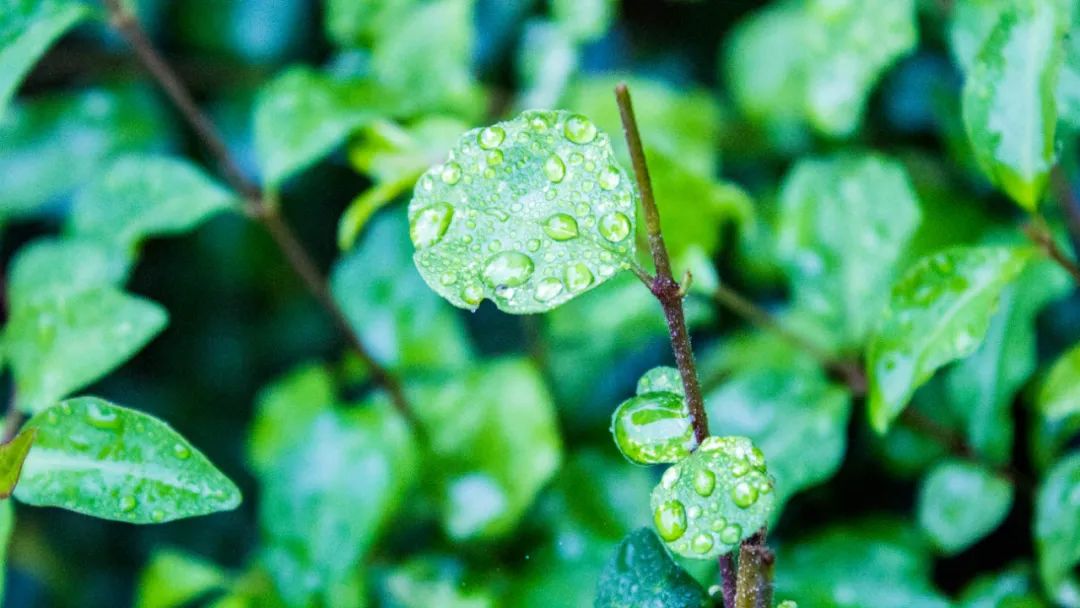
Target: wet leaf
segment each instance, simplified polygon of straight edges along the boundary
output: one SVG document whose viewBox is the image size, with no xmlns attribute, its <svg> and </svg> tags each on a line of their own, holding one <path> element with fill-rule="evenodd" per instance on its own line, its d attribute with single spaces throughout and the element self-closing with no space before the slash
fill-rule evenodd
<svg viewBox="0 0 1080 608">
<path fill-rule="evenodd" d="M 676 463 L 689 456 L 696 443 L 688 409 L 681 394 L 661 391 L 641 393 L 621 403 L 616 409 L 612 417 L 611 430 L 619 450 L 629 461 L 641 464 Z"/>
<path fill-rule="evenodd" d="M 28 429 L 20 432 L 7 443 L 0 445 L 0 500 L 10 497 L 20 477 L 24 462 L 36 436 L 36 430 Z"/>
<path fill-rule="evenodd" d="M 512 120 L 465 133 L 444 164 L 433 167 L 420 179 L 409 207 L 410 233 L 415 249 L 414 262 L 429 286 L 456 306 L 474 311 L 483 299 L 490 299 L 504 312 L 521 314 L 547 311 L 600 284 L 631 262 L 634 252 L 635 191 L 626 172 L 615 162 L 608 137 L 584 117 L 564 112 L 529 111 Z"/>
<path fill-rule="evenodd" d="M 1003 290 L 1012 283 L 1024 268 L 1033 253 L 1029 248 L 999 247 L 956 247 L 921 259 L 908 269 L 892 289 L 890 299 L 871 339 L 867 363 L 869 386 L 868 406 L 872 427 L 883 434 L 907 404 L 916 389 L 927 381 L 937 369 L 954 360 L 968 356 L 978 348 L 988 329 Z"/>
<path fill-rule="evenodd" d="M 1045 591 L 1055 602 L 1068 607 L 1080 606 L 1080 583 L 1073 568 L 1080 560 L 1080 454 L 1074 453 L 1057 462 L 1048 472 L 1038 488 L 1035 502 L 1034 533 L 1038 559 L 1040 577 Z"/>
<path fill-rule="evenodd" d="M 143 524 L 158 523 L 234 509 L 241 503 L 240 491 L 206 457 L 164 422 L 146 414 L 91 397 L 82 397 L 65 401 L 38 413 L 28 421 L 25 428 L 36 430 L 37 437 L 23 468 L 22 478 L 15 491 L 15 497 L 21 502 L 37 506 L 54 506 L 105 519 Z"/>
<path fill-rule="evenodd" d="M 699 584 L 673 561 L 654 532 L 646 527 L 633 532 L 623 540 L 612 557 L 602 571 L 598 585 L 595 608 L 635 608 L 645 606 L 661 606 L 665 608 L 701 608 L 709 605 L 709 596 Z"/>
<path fill-rule="evenodd" d="M 1080 415 L 1080 343 L 1062 355 L 1054 362 L 1037 395 L 1036 405 L 1040 414 L 1052 425 Z"/>
<path fill-rule="evenodd" d="M 767 471 L 764 454 L 745 437 L 709 437 L 688 458 L 668 468 L 652 493 L 650 502 L 657 532 L 671 550 L 680 555 L 698 559 L 711 559 L 734 550 L 741 541 L 751 536 L 768 523 L 774 504 L 774 484 Z"/>
</svg>

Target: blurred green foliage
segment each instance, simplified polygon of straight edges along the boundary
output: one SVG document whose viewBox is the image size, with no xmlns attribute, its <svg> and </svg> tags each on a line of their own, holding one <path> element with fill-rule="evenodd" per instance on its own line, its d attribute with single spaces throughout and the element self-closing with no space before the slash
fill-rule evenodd
<svg viewBox="0 0 1080 608">
<path fill-rule="evenodd" d="M 614 408 L 631 397 L 643 372 L 672 362 L 661 308 L 629 272 L 594 276 L 579 296 L 542 316 L 510 317 L 483 303 L 474 314 L 455 309 L 425 284 L 483 263 L 464 254 L 440 259 L 440 272 L 417 272 L 406 207 L 418 179 L 446 176 L 449 151 L 469 159 L 496 135 L 485 128 L 536 108 L 585 115 L 598 129 L 596 146 L 626 197 L 635 198 L 612 87 L 625 80 L 632 91 L 675 274 L 694 276 L 685 301 L 713 435 L 744 435 L 765 453 L 774 508 L 734 513 L 769 522 L 769 543 L 777 548 L 776 596 L 812 608 L 1080 606 L 1080 300 L 1073 278 L 1044 254 L 1048 241 L 1075 261 L 1080 101 L 1080 3 L 1073 0 L 325 0 L 133 0 L 127 3 L 219 129 L 238 167 L 311 253 L 345 319 L 375 360 L 401 381 L 415 420 L 406 419 L 261 228 L 260 212 L 151 79 L 95 0 L 0 0 L 0 213 L 5 319 L 1 350 L 10 402 L 41 435 L 26 457 L 17 440 L 0 453 L 0 463 L 27 461 L 15 497 L 0 504 L 0 538 L 6 559 L 5 606 L 285 608 L 717 606 L 715 561 L 692 561 L 665 550 L 648 500 L 663 471 L 621 459 L 608 430 Z M 746 322 L 722 303 L 733 288 L 757 304 L 781 330 Z M 511 160 L 535 174 L 557 144 L 538 137 Z M 628 235 L 618 262 L 649 264 L 641 220 Z M 519 229 L 491 221 L 481 239 L 528 240 Z M 602 252 L 581 240 L 560 264 Z M 218 511 L 209 516 L 140 528 L 107 520 L 157 522 Z M 673 490 L 693 498 L 691 476 Z M 530 271 L 555 278 L 554 264 Z M 566 188 L 585 187 L 571 171 Z M 490 196 L 478 180 L 469 194 Z"/>
</svg>

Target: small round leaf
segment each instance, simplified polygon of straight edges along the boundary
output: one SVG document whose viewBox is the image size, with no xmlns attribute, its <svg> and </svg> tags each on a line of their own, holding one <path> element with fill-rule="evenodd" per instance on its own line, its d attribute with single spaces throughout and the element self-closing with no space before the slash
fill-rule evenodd
<svg viewBox="0 0 1080 608">
<path fill-rule="evenodd" d="M 658 534 L 671 550 L 685 557 L 711 559 L 729 552 L 767 523 L 774 504 L 773 480 L 768 476 L 763 453 L 744 437 L 708 437 L 692 455 L 669 468 L 652 492 L 651 505 Z"/>
<path fill-rule="evenodd" d="M 659 366 L 651 369 L 641 376 L 636 387 L 636 394 L 640 395 L 645 393 L 654 392 L 671 392 L 683 397 L 685 396 L 684 389 L 679 371 L 675 368 L 667 366 Z"/>
<path fill-rule="evenodd" d="M 416 250 L 413 258 L 422 277 L 435 291 L 458 307 L 475 310 L 483 299 L 490 299 L 504 312 L 522 314 L 547 311 L 604 282 L 633 259 L 636 194 L 628 174 L 616 163 L 608 137 L 583 116 L 561 111 L 528 111 L 512 120 L 467 132 L 450 152 L 446 163 L 432 167 L 419 179 L 409 209 L 410 235 Z"/>
</svg>

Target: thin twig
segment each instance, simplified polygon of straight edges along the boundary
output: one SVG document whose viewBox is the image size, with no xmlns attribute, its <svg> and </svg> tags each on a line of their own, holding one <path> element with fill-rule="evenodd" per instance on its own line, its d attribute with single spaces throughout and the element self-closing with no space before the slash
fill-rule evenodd
<svg viewBox="0 0 1080 608">
<path fill-rule="evenodd" d="M 1058 164 L 1051 173 L 1051 185 L 1055 193 L 1055 196 L 1065 220 L 1066 225 L 1070 234 L 1075 254 L 1080 258 L 1080 198 L 1077 194 L 1063 168 Z"/>
<path fill-rule="evenodd" d="M 649 246 L 657 273 L 651 282 L 650 289 L 663 308 L 675 359 L 682 381 L 692 424 L 697 442 L 703 442 L 709 435 L 708 422 L 683 308 L 683 299 L 678 282 L 673 277 L 668 253 L 662 236 L 659 213 L 654 198 L 646 160 L 629 92 L 625 83 L 620 83 L 614 90 L 640 194 L 645 217 Z"/>
<path fill-rule="evenodd" d="M 737 589 L 734 608 L 772 608 L 773 590 L 773 577 L 775 556 L 765 543 L 765 534 L 764 529 L 744 541 L 740 548 L 737 576 Z"/>
<path fill-rule="evenodd" d="M 1023 233 L 1034 243 L 1039 246 L 1048 257 L 1054 261 L 1071 275 L 1078 285 L 1080 285 L 1080 268 L 1075 261 L 1071 260 L 1057 244 L 1049 230 L 1041 219 L 1037 219 L 1023 226 Z"/>
<path fill-rule="evenodd" d="M 169 64 L 154 46 L 134 15 L 123 7 L 120 0 L 104 0 L 113 25 L 129 43 L 137 56 L 216 160 L 226 180 L 246 198 L 248 215 L 263 225 L 296 275 L 328 314 L 336 327 L 346 338 L 363 363 L 371 372 L 373 380 L 386 390 L 396 408 L 412 425 L 415 432 L 422 433 L 422 429 L 408 403 L 400 382 L 373 357 L 332 295 L 326 278 L 320 271 L 310 254 L 281 216 L 276 205 L 258 186 L 246 178 L 212 121 L 200 110 L 186 86 Z"/>
</svg>

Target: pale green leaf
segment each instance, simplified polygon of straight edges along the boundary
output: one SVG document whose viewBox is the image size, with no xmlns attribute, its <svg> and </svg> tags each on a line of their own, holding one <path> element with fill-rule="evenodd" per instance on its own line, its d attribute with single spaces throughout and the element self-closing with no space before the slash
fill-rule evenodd
<svg viewBox="0 0 1080 608">
<path fill-rule="evenodd" d="M 1037 395 L 1036 402 L 1037 409 L 1044 418 L 1051 423 L 1057 423 L 1080 415 L 1080 344 L 1077 344 L 1058 358 L 1051 368 Z"/>
<path fill-rule="evenodd" d="M 188 162 L 177 158 L 161 156 L 126 156 L 117 160 L 76 195 L 69 219 L 69 232 L 77 236 L 100 240 L 126 251 L 132 250 L 148 237 L 179 234 L 191 230 L 214 215 L 228 209 L 240 209 L 238 198 Z"/>
<path fill-rule="evenodd" d="M 1055 158 L 1054 142 L 1057 119 L 1055 91 L 1063 57 L 1061 42 L 1067 27 L 1056 2 L 1044 0 L 1015 0 L 1014 5 L 1004 12 L 980 51 L 965 84 L 963 98 L 963 112 L 966 129 L 978 162 L 993 182 L 1025 209 L 1033 212 L 1043 196 Z"/>
<path fill-rule="evenodd" d="M 130 358 L 163 329 L 167 321 L 167 313 L 157 304 L 110 287 L 101 287 L 34 303 L 14 310 L 4 331 L 3 344 L 5 353 L 13 372 L 18 408 L 30 413 L 36 413 L 103 376 Z"/>
<path fill-rule="evenodd" d="M 324 366 L 310 364 L 292 371 L 264 388 L 259 394 L 248 443 L 248 459 L 253 469 L 260 475 L 264 476 L 270 473 L 274 465 L 289 451 L 302 443 L 311 424 L 319 414 L 332 408 L 337 401 L 333 379 L 330 373 Z"/>
<path fill-rule="evenodd" d="M 492 591 L 484 586 L 467 583 L 464 565 L 460 561 L 446 557 L 425 556 L 413 559 L 389 572 L 383 582 L 382 607 L 387 608 L 494 608 L 498 605 Z"/>
<path fill-rule="evenodd" d="M 1048 608 L 1047 604 L 1039 597 L 1033 578 L 1033 572 L 1029 564 L 1024 563 L 1013 566 L 1002 572 L 978 577 L 967 586 L 961 594 L 956 606 L 960 608 Z"/>
<path fill-rule="evenodd" d="M 666 608 L 702 608 L 710 605 L 709 595 L 696 581 L 673 561 L 652 529 L 640 528 L 625 538 L 602 571 L 598 585 L 594 608 L 637 608 L 645 606 L 654 606 Z"/>
<path fill-rule="evenodd" d="M 510 121 L 466 132 L 445 163 L 433 167 L 420 179 L 409 207 L 410 233 L 416 252 L 413 259 L 427 285 L 458 307 L 475 310 L 483 299 L 490 299 L 504 312 L 523 314 L 547 311 L 606 281 L 633 260 L 636 192 L 627 173 L 614 159 L 609 138 L 584 117 L 566 112 L 529 111 Z"/>
<path fill-rule="evenodd" d="M 1072 568 L 1080 561 L 1080 453 L 1075 453 L 1058 461 L 1048 472 L 1038 488 L 1035 504 L 1034 531 L 1041 580 L 1045 591 L 1056 603 L 1071 608 L 1080 607 L 1080 581 Z"/>
<path fill-rule="evenodd" d="M 685 396 L 684 386 L 678 369 L 670 366 L 659 366 L 646 371 L 639 379 L 636 388 L 636 394 L 641 395 L 645 393 L 660 392 L 668 392 L 677 394 L 681 397 Z"/>
<path fill-rule="evenodd" d="M 931 581 L 932 562 L 930 554 L 918 534 L 903 524 L 887 520 L 871 520 L 840 524 L 802 539 L 786 543 L 777 550 L 775 581 L 777 597 L 797 597 L 803 606 L 818 608 L 949 608 L 950 602 L 933 588 Z"/>
<path fill-rule="evenodd" d="M 99 242 L 83 239 L 45 237 L 32 242 L 19 249 L 10 266 L 7 284 L 8 305 L 13 311 L 46 304 L 50 302 L 97 288 L 120 285 L 126 277 L 128 269 L 128 261 L 123 254 Z"/>
<path fill-rule="evenodd" d="M 775 480 L 777 511 L 788 498 L 798 492 L 827 480 L 838 470 L 845 454 L 847 443 L 847 427 L 851 412 L 851 397 L 847 392 L 827 381 L 819 371 L 803 371 L 791 366 L 781 366 L 774 369 L 755 367 L 735 373 L 719 387 L 705 396 L 710 426 L 714 431 L 747 436 L 763 451 L 769 464 L 769 472 Z"/>
<path fill-rule="evenodd" d="M 465 374 L 438 385 L 420 386 L 411 391 L 410 400 L 430 439 L 430 451 L 440 460 L 438 493 L 443 526 L 453 539 L 500 537 L 512 531 L 561 462 L 562 444 L 556 422 L 554 403 L 539 373 L 533 365 L 522 359 L 499 359 L 471 369 Z"/>
<path fill-rule="evenodd" d="M 1011 508 L 1014 490 L 1012 482 L 977 464 L 954 460 L 939 463 L 923 480 L 919 490 L 917 513 L 920 525 L 940 550 L 947 554 L 955 554 L 966 549 L 991 532 L 1001 524 Z"/>
<path fill-rule="evenodd" d="M 279 187 L 285 180 L 313 164 L 342 144 L 351 133 L 371 121 L 382 107 L 379 92 L 367 82 L 336 80 L 330 76 L 306 67 L 295 67 L 289 69 L 265 86 L 257 97 L 254 113 L 254 135 L 256 152 L 262 171 L 264 182 L 271 188 Z"/>
<path fill-rule="evenodd" d="M 615 0 L 550 0 L 552 16 L 562 29 L 572 36 L 576 41 L 587 42 L 595 39 L 601 36 L 607 31 L 616 15 L 618 4 Z"/>
<path fill-rule="evenodd" d="M 888 297 L 888 289 L 895 277 L 898 259 L 921 220 L 919 203 L 902 166 L 887 158 L 874 155 L 842 155 L 824 159 L 805 160 L 798 163 L 784 182 L 778 221 L 778 255 L 786 267 L 795 296 L 796 304 L 822 320 L 845 348 L 860 348 Z"/>
<path fill-rule="evenodd" d="M 330 39 L 340 46 L 351 47 L 364 45 L 377 37 L 379 32 L 383 31 L 397 21 L 403 18 L 418 0 L 326 0 L 324 11 L 324 25 Z"/>
<path fill-rule="evenodd" d="M 155 552 L 149 563 L 140 575 L 134 603 L 134 608 L 181 608 L 215 590 L 224 588 L 227 582 L 227 575 L 217 565 L 198 556 L 172 549 L 163 549 Z"/>
<path fill-rule="evenodd" d="M 889 301 L 871 339 L 867 363 L 869 386 L 868 404 L 871 424 L 880 433 L 884 433 L 907 404 L 916 389 L 927 381 L 937 369 L 950 362 L 970 355 L 978 348 L 988 330 L 1003 290 L 1015 280 L 1032 256 L 1032 249 L 1008 247 L 957 247 L 923 258 L 911 267 L 892 288 Z"/>
<path fill-rule="evenodd" d="M 532 19 L 525 24 L 516 60 L 517 76 L 521 84 L 515 105 L 519 109 L 556 107 L 566 90 L 578 72 L 580 55 L 578 46 L 570 33 L 552 21 L 541 19 Z"/>
<path fill-rule="evenodd" d="M 768 523 L 775 504 L 774 481 L 769 477 L 763 452 L 745 437 L 714 437 L 706 439 L 689 457 L 667 469 L 660 482 L 653 490 L 650 501 L 656 530 L 669 549 L 682 556 L 698 559 L 711 559 L 736 549 L 741 541 L 751 536 Z"/>
<path fill-rule="evenodd" d="M 434 0 L 413 4 L 397 18 L 385 22 L 375 42 L 371 57 L 371 68 L 378 83 L 394 101 L 392 108 L 393 115 L 408 117 L 430 113 L 447 112 L 467 118 L 479 116 L 485 106 L 480 89 L 471 72 L 473 45 L 476 35 L 473 19 L 475 0 Z"/>
<path fill-rule="evenodd" d="M 0 500 L 10 497 L 19 479 L 24 462 L 36 436 L 36 431 L 32 429 L 24 429 L 8 442 L 0 446 Z"/>
<path fill-rule="evenodd" d="M 34 65 L 56 40 L 75 25 L 91 16 L 90 6 L 76 0 L 3 0 L 0 4 L 0 118 L 6 114 L 7 107 L 21 81 Z"/>
<path fill-rule="evenodd" d="M 97 175 L 110 159 L 122 153 L 161 151 L 170 144 L 173 130 L 158 100 L 148 89 L 131 85 L 41 95 L 13 105 L 8 113 L 0 118 L 0 175 L 19 175 L 18 179 L 6 180 L 0 192 L 0 218 L 21 217 L 37 212 L 50 203 L 57 202 Z"/>
<path fill-rule="evenodd" d="M 417 448 L 404 420 L 385 399 L 381 398 L 346 409 L 326 409 L 297 430 L 299 440 L 279 452 L 271 466 L 262 473 L 262 498 L 258 516 L 267 539 L 267 561 L 282 595 L 296 599 L 344 593 L 362 582 L 354 579 L 359 559 L 369 551 L 384 524 L 389 521 L 418 474 Z M 342 605 L 325 598 L 325 605 Z M 311 407 L 299 401 L 298 407 Z"/>
<path fill-rule="evenodd" d="M 460 369 L 472 360 L 472 347 L 461 319 L 455 310 L 430 290 L 413 270 L 409 253 L 408 230 L 403 208 L 394 208 L 374 219 L 361 245 L 337 263 L 330 278 L 333 295 L 374 357 L 383 364 L 393 369 L 422 370 L 449 370 Z"/>
<path fill-rule="evenodd" d="M 1054 263 L 1048 260 L 1032 261 L 1014 285 L 1003 290 L 998 308 L 1000 312 L 993 317 L 982 345 L 972 354 L 947 370 L 945 378 L 948 404 L 965 426 L 969 444 L 975 451 L 993 463 L 1002 464 L 1008 462 L 1012 451 L 1014 425 L 1011 408 L 1014 397 L 1035 371 L 1036 355 L 1035 317 L 1049 302 L 1065 296 L 1072 284 L 1069 276 Z"/>
<path fill-rule="evenodd" d="M 38 413 L 27 422 L 26 428 L 37 430 L 37 437 L 23 468 L 22 478 L 15 491 L 15 497 L 22 502 L 37 506 L 54 506 L 101 518 L 138 524 L 159 523 L 234 509 L 241 503 L 240 491 L 206 457 L 164 422 L 146 414 L 91 397 L 83 397 L 65 401 Z"/>
<path fill-rule="evenodd" d="M 980 52 L 1004 13 L 1017 4 L 1017 0 L 955 0 L 949 15 L 948 37 L 952 54 L 963 71 L 968 73 L 975 66 Z"/>
</svg>

